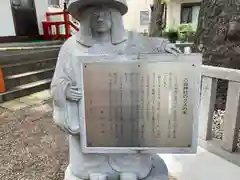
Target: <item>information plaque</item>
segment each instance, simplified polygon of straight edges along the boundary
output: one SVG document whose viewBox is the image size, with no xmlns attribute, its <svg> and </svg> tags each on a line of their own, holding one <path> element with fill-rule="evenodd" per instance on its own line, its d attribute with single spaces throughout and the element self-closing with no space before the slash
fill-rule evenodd
<svg viewBox="0 0 240 180">
<path fill-rule="evenodd" d="M 81 121 L 83 129 L 81 140 L 84 153 L 187 153 L 195 153 L 197 145 L 197 129 L 200 92 L 201 64 L 202 58 L 200 54 L 181 55 L 177 56 L 171 55 L 157 55 L 145 54 L 136 58 L 130 57 L 110 57 L 106 56 L 100 57 L 79 57 L 83 62 L 82 71 L 84 94 L 84 120 Z"/>
</svg>

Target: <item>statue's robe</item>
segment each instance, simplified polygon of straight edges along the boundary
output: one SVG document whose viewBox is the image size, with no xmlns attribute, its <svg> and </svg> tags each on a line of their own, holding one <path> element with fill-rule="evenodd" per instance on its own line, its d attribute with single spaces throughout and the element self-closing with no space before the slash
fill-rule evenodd
<svg viewBox="0 0 240 180">
<path fill-rule="evenodd" d="M 81 60 L 75 57 L 80 56 L 109 54 L 110 55 L 119 55 L 123 56 L 127 54 L 150 53 L 163 53 L 165 47 L 168 42 L 167 40 L 157 38 L 149 39 L 150 38 L 140 36 L 135 33 L 128 33 L 128 38 L 125 38 L 123 41 L 113 45 L 110 43 L 104 46 L 101 44 L 95 44 L 90 47 L 82 44 L 77 33 L 75 34 L 64 43 L 60 50 L 55 72 L 54 75 L 51 86 L 51 91 L 53 96 L 54 112 L 54 121 L 61 129 L 70 134 L 69 137 L 69 148 L 70 160 L 65 176 L 74 176 L 78 179 L 87 179 L 91 173 L 99 173 L 106 174 L 111 177 L 119 176 L 119 172 L 129 172 L 136 173 L 140 179 L 145 177 L 150 173 L 152 166 L 152 160 L 150 155 L 117 154 L 86 154 L 82 153 L 80 139 L 81 130 L 80 123 L 83 120 L 81 116 L 84 112 L 82 106 L 83 102 L 73 102 L 66 99 L 66 90 L 68 86 L 75 85 L 82 91 L 83 84 L 81 81 L 82 71 L 81 73 L 82 65 Z"/>
</svg>

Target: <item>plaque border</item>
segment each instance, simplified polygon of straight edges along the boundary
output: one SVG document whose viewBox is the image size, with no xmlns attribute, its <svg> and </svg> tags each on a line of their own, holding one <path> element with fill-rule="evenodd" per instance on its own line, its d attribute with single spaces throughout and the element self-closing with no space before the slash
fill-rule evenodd
<svg viewBox="0 0 240 180">
<path fill-rule="evenodd" d="M 158 154 L 194 154 L 197 152 L 198 140 L 198 129 L 200 100 L 201 71 L 202 59 L 202 55 L 198 53 L 193 53 L 191 54 L 182 54 L 177 56 L 169 54 L 141 54 L 137 56 L 133 55 L 123 56 L 115 56 L 117 55 L 111 56 L 112 55 L 107 56 L 103 55 L 101 56 L 98 55 L 94 56 L 75 55 L 76 60 L 82 64 L 81 68 L 83 73 L 83 63 L 108 62 L 115 62 L 112 60 L 117 59 L 116 63 L 122 62 L 126 62 L 131 63 L 128 59 L 132 59 L 134 64 L 138 59 L 141 63 L 145 63 L 142 60 L 149 62 L 177 62 L 179 61 L 184 62 L 188 62 L 193 63 L 193 67 L 198 68 L 199 76 L 196 72 L 195 77 L 199 79 L 195 81 L 194 90 L 196 92 L 196 96 L 194 96 L 194 101 L 196 105 L 193 110 L 193 120 L 192 143 L 192 147 L 87 147 L 86 126 L 85 120 L 85 103 L 81 102 L 85 102 L 84 95 L 83 91 L 83 98 L 78 107 L 83 107 L 79 110 L 80 124 L 81 129 L 80 136 L 80 140 L 81 146 L 83 153 L 101 153 L 105 154 L 124 153 L 133 154 L 137 153 Z M 83 75 L 81 80 L 83 83 Z M 80 114 L 82 112 L 84 112 L 83 114 Z"/>
</svg>

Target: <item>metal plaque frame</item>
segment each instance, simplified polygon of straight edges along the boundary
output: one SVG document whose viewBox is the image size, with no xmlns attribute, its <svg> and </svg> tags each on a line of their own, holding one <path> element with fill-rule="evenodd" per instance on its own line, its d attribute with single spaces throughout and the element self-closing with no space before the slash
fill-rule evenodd
<svg viewBox="0 0 240 180">
<path fill-rule="evenodd" d="M 160 153 L 183 154 L 189 154 L 196 153 L 198 141 L 198 127 L 199 113 L 200 91 L 202 58 L 201 54 L 191 54 L 185 55 L 183 54 L 176 56 L 168 54 L 143 54 L 139 56 L 83 56 L 79 55 L 75 56 L 76 60 L 81 62 L 81 68 L 82 72 L 81 80 L 83 84 L 84 94 L 79 111 L 81 129 L 81 145 L 84 153 Z M 174 99 L 179 99 L 180 96 L 183 97 L 182 102 L 179 102 L 174 105 L 175 109 L 175 117 L 180 117 L 178 121 L 175 119 L 176 124 L 179 123 L 182 128 L 181 134 L 175 130 L 168 130 L 169 139 L 171 135 L 172 141 L 167 142 L 166 138 L 162 141 L 158 140 L 159 144 L 164 143 L 160 146 L 156 146 L 154 139 L 155 137 L 150 138 L 143 133 L 144 135 L 146 145 L 136 145 L 134 140 L 133 147 L 124 145 L 125 142 L 122 140 L 123 143 L 118 146 L 109 145 L 100 145 L 94 146 L 89 144 L 88 140 L 92 139 L 97 143 L 101 141 L 95 139 L 101 136 L 101 132 L 97 132 L 100 126 L 96 125 L 100 122 L 101 118 L 97 116 L 98 121 L 93 122 L 90 126 L 86 121 L 94 121 L 94 115 L 96 115 L 96 110 L 102 105 L 105 109 L 109 109 L 106 102 L 103 102 L 103 95 L 107 99 L 105 86 L 103 85 L 107 77 L 105 72 L 117 70 L 116 71 L 126 72 L 130 73 L 136 70 L 136 68 L 142 68 L 140 73 L 152 72 L 154 68 L 160 68 L 159 73 L 164 71 L 166 72 L 170 72 L 168 81 L 170 81 L 172 72 L 178 73 L 178 76 L 172 76 L 172 77 L 176 77 L 176 84 L 178 84 L 178 77 L 184 76 L 183 73 L 190 78 L 189 83 L 185 88 L 185 80 L 183 87 L 180 83 L 182 89 L 181 94 Z M 158 133 L 163 126 L 154 124 L 156 120 L 151 122 L 153 128 L 151 133 L 157 135 L 155 128 L 160 126 Z M 184 118 L 187 113 L 187 108 L 189 108 L 190 123 L 183 122 L 188 118 Z M 181 145 L 179 140 L 172 139 L 178 136 L 182 141 L 189 141 L 189 145 L 185 142 Z M 139 139 L 140 128 L 138 123 L 136 133 L 137 131 L 138 143 L 142 140 Z M 93 100 L 96 103 L 90 107 L 89 102 L 90 96 Z M 142 110 L 147 112 L 151 109 L 148 106 L 145 110 L 142 105 Z M 181 109 L 177 108 L 180 103 L 184 104 Z M 143 121 L 148 125 L 149 121 L 145 122 L 145 117 L 143 114 Z M 103 135 L 107 138 L 111 138 L 111 135 Z M 189 101 L 188 104 L 184 101 L 189 97 Z M 108 98 L 117 96 L 109 94 Z M 168 99 L 170 103 L 174 97 L 171 93 L 171 101 Z M 167 103 L 171 110 L 174 104 L 170 105 Z M 189 94 L 186 95 L 185 90 L 188 89 Z M 126 93 L 123 89 L 124 97 L 127 97 Z M 125 136 L 126 144 L 128 144 L 129 138 L 128 140 Z M 105 116 L 111 120 L 112 116 Z M 96 82 L 103 82 L 100 84 L 96 85 Z M 159 114 L 164 115 L 167 113 L 160 113 L 160 109 Z M 140 111 L 136 111 L 136 114 L 140 114 Z M 166 121 L 160 121 L 158 117 L 158 123 Z M 174 114 L 172 110 L 169 114 Z M 174 121 L 169 120 L 169 124 Z M 144 133 L 149 133 L 147 129 Z M 186 136 L 191 133 L 191 137 Z M 164 145 L 165 141 L 169 144 Z M 173 78 L 169 84 L 172 84 Z M 181 111 L 182 114 L 176 114 Z M 126 128 L 130 127 L 124 124 Z M 183 127 L 189 127 L 185 130 Z M 114 127 L 116 126 L 117 120 L 114 125 Z M 117 134 L 118 129 L 114 132 Z M 120 107 L 124 107 L 122 103 Z M 89 113 L 89 109 L 91 109 L 91 113 Z M 154 109 L 151 113 L 155 113 Z M 175 133 L 175 137 L 171 134 Z M 117 139 L 117 143 L 121 141 Z M 105 143 L 108 141 L 103 141 L 101 142 Z M 127 100 L 130 96 L 124 99 Z M 134 117 L 130 120 L 135 119 L 135 115 Z M 125 101 L 126 107 L 128 105 Z M 181 122 L 186 123 L 182 125 Z M 118 69 L 115 69 L 117 65 Z M 157 85 L 151 85 L 154 87 Z M 174 91 L 174 87 L 171 87 Z M 139 100 L 135 101 L 139 103 Z M 153 118 L 156 115 L 152 115 Z M 140 123 L 140 120 L 136 121 Z M 177 124 L 173 126 L 177 127 Z M 150 146 L 147 146 L 149 142 Z M 154 83 L 154 78 L 152 78 Z M 112 90 L 111 92 L 116 92 Z M 149 98 L 148 93 L 147 98 Z M 125 112 L 127 112 L 127 107 Z M 138 87 L 139 83 L 136 87 Z M 90 127 L 95 126 L 97 127 Z"/>
</svg>

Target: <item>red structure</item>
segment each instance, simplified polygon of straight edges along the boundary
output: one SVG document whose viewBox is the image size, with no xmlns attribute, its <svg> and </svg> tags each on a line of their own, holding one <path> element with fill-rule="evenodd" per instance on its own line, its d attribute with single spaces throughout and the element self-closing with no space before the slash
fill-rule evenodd
<svg viewBox="0 0 240 180">
<path fill-rule="evenodd" d="M 0 69 L 0 93 L 2 93 L 6 91 L 5 86 L 4 79 L 3 78 L 3 74 L 1 66 Z"/>
<path fill-rule="evenodd" d="M 64 10 L 63 12 L 47 12 L 46 15 L 46 19 L 47 21 L 42 22 L 44 34 L 44 39 L 47 40 L 68 39 L 71 35 L 71 27 L 77 31 L 80 29 L 74 24 L 70 21 L 70 15 L 68 11 Z M 58 21 L 52 22 L 50 17 L 53 16 L 59 16 L 59 15 L 64 17 L 64 21 Z M 60 33 L 60 26 L 63 25 L 65 26 L 65 33 L 63 34 Z M 55 32 L 52 30 L 55 29 Z"/>
</svg>

